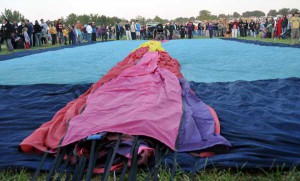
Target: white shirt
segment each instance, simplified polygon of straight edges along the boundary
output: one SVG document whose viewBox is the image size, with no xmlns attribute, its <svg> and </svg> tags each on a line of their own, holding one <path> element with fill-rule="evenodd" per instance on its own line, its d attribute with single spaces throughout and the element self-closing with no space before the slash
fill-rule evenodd
<svg viewBox="0 0 300 181">
<path fill-rule="evenodd" d="M 136 29 L 135 24 L 132 24 L 131 27 L 131 32 L 136 32 Z"/>
<path fill-rule="evenodd" d="M 92 33 L 92 27 L 89 25 L 87 25 L 86 28 L 87 33 Z"/>
</svg>

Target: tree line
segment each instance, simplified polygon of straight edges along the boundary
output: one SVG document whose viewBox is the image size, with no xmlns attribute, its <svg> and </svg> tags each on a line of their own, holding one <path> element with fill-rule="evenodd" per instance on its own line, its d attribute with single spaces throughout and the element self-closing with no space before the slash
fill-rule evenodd
<svg viewBox="0 0 300 181">
<path fill-rule="evenodd" d="M 145 24 L 149 22 L 155 22 L 166 23 L 172 21 L 179 23 L 184 23 L 188 21 L 203 20 L 216 20 L 222 18 L 239 18 L 243 17 L 246 18 L 253 17 L 272 16 L 281 15 L 292 14 L 300 10 L 293 8 L 294 9 L 287 8 L 283 8 L 278 10 L 272 9 L 266 14 L 263 12 L 258 10 L 252 11 L 247 11 L 240 14 L 237 11 L 232 14 L 223 14 L 215 15 L 211 13 L 211 12 L 207 10 L 200 10 L 198 16 L 194 17 L 179 17 L 174 19 L 168 20 L 170 19 L 164 19 L 156 15 L 153 19 L 149 18 L 147 19 L 142 16 L 137 16 L 133 19 L 129 20 L 139 20 L 141 24 Z M 97 14 L 92 14 L 94 13 L 88 14 L 79 15 L 72 13 L 65 17 L 61 17 L 62 21 L 66 24 L 76 24 L 77 20 L 84 24 L 91 22 L 95 22 L 95 24 L 100 25 L 105 25 L 114 24 L 118 21 L 124 24 L 127 20 L 115 16 L 113 17 Z M 19 22 L 26 17 L 19 12 L 15 10 L 5 9 L 4 12 L 1 12 L 1 19 L 7 18 L 11 21 L 15 21 Z M 55 22 L 57 20 L 48 20 L 48 22 L 53 21 Z M 44 17 L 39 17 L 42 18 Z"/>
</svg>

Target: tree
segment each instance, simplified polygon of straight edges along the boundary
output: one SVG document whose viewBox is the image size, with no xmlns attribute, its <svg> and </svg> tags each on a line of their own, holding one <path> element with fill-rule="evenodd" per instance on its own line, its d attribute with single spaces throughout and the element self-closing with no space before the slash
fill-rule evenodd
<svg viewBox="0 0 300 181">
<path fill-rule="evenodd" d="M 15 21 L 20 22 L 20 20 L 24 19 L 24 17 L 20 12 L 15 10 L 13 11 L 9 9 L 5 9 L 4 12 L 1 12 L 1 21 L 4 18 L 6 18 L 11 22 Z"/>
<path fill-rule="evenodd" d="M 177 23 L 186 23 L 189 19 L 185 17 L 178 17 L 177 19 L 176 17 L 173 21 Z"/>
<path fill-rule="evenodd" d="M 68 15 L 65 20 L 66 20 L 66 24 L 69 25 L 69 24 L 73 25 L 76 24 L 76 23 L 78 19 L 77 15 L 73 13 L 72 13 Z"/>
<path fill-rule="evenodd" d="M 197 19 L 204 20 L 211 20 L 211 12 L 207 10 L 201 10 L 199 13 L 199 17 L 197 17 Z"/>
<path fill-rule="evenodd" d="M 273 9 L 274 10 L 270 10 L 267 15 L 268 16 L 275 16 L 279 13 L 277 11 Z"/>
<path fill-rule="evenodd" d="M 156 15 L 153 19 L 154 23 L 155 22 L 163 23 L 163 19 L 161 18 Z"/>
<path fill-rule="evenodd" d="M 241 16 L 239 13 L 235 12 L 233 14 L 234 19 L 235 18 L 240 18 Z"/>
<path fill-rule="evenodd" d="M 247 11 L 243 13 L 242 12 L 242 17 L 258 17 L 265 16 L 265 13 L 261 11 L 257 10 L 253 11 Z"/>
<path fill-rule="evenodd" d="M 150 18 L 149 17 L 146 21 L 146 23 L 149 23 L 154 21 Z"/>
<path fill-rule="evenodd" d="M 138 15 L 136 18 L 136 20 L 139 20 L 139 23 L 143 25 L 146 24 L 146 18 L 142 16 Z"/>
<path fill-rule="evenodd" d="M 288 14 L 290 9 L 288 8 L 283 8 L 279 10 L 278 13 L 280 15 L 287 15 Z"/>
<path fill-rule="evenodd" d="M 223 18 L 221 19 L 227 18 L 227 15 L 223 14 L 219 14 L 218 17 L 219 19 Z"/>
<path fill-rule="evenodd" d="M 88 24 L 90 21 L 90 16 L 85 14 L 81 15 L 80 14 L 77 18 L 77 20 L 81 22 L 83 24 Z"/>
<path fill-rule="evenodd" d="M 297 12 L 299 12 L 299 10 L 295 8 L 292 9 L 288 11 L 290 12 L 287 13 L 292 14 L 293 14 Z M 287 14 L 282 14 L 285 15 Z"/>
<path fill-rule="evenodd" d="M 96 23 L 94 24 L 99 24 L 100 23 L 99 16 L 98 14 L 92 14 L 92 13 L 88 16 L 90 16 L 90 21 Z"/>
<path fill-rule="evenodd" d="M 187 20 L 193 22 L 197 19 L 195 17 L 191 17 Z"/>
</svg>

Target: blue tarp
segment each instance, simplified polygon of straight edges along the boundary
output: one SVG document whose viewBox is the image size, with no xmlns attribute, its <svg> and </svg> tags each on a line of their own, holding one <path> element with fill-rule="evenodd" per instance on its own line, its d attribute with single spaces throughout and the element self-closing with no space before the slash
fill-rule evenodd
<svg viewBox="0 0 300 181">
<path fill-rule="evenodd" d="M 300 78 L 289 78 L 287 79 L 281 79 L 254 81 L 250 82 L 246 81 L 239 81 L 223 83 L 199 83 L 191 82 L 191 87 L 203 101 L 214 108 L 220 117 L 221 125 L 221 134 L 232 143 L 233 149 L 227 154 L 218 155 L 210 158 L 207 162 L 207 166 L 212 166 L 212 162 L 216 168 L 243 166 L 250 168 L 268 168 L 277 164 L 289 167 L 296 165 L 300 163 L 300 147 L 296 146 L 300 141 L 300 97 L 299 93 L 300 87 Z M 12 86 L 0 86 L 0 126 L 1 130 L 0 135 L 0 169 L 5 169 L 9 167 L 25 167 L 36 168 L 41 158 L 40 156 L 24 154 L 18 151 L 18 145 L 22 140 L 43 123 L 51 119 L 55 112 L 61 108 L 69 101 L 76 98 L 82 93 L 89 88 L 91 84 L 73 85 L 44 84 L 42 85 Z M 180 153 L 178 157 L 178 162 L 183 169 L 189 171 L 193 168 L 194 162 L 194 158 L 189 155 Z M 170 153 L 165 160 L 167 163 L 173 163 L 172 155 Z M 200 160 L 199 169 L 204 167 L 206 159 Z M 51 158 L 43 168 L 48 170 L 51 162 Z"/>
<path fill-rule="evenodd" d="M 222 38 L 220 39 L 226 40 L 240 42 L 245 43 L 258 45 L 262 46 L 266 46 L 281 47 L 300 48 L 300 44 L 290 44 L 280 43 L 264 42 L 257 40 L 251 40 L 231 38 Z"/>
</svg>

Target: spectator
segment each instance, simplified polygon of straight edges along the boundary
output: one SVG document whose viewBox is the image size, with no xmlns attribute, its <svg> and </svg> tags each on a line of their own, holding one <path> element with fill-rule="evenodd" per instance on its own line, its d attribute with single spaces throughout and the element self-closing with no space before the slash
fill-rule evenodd
<svg viewBox="0 0 300 181">
<path fill-rule="evenodd" d="M 298 41 L 299 37 L 300 20 L 299 13 L 300 12 L 296 12 L 296 13 L 292 15 L 291 22 L 291 27 L 292 43 L 294 44 Z"/>
<path fill-rule="evenodd" d="M 192 23 L 193 22 L 189 22 L 187 26 L 188 32 L 188 38 L 191 39 L 192 38 L 192 34 L 194 30 L 194 27 Z"/>
<path fill-rule="evenodd" d="M 87 32 L 86 36 L 87 34 L 86 38 L 88 43 L 91 43 L 92 34 L 93 30 L 90 22 L 86 27 L 86 34 Z"/>
<path fill-rule="evenodd" d="M 284 15 L 281 23 L 282 31 L 282 35 L 284 35 L 286 33 L 288 24 L 288 20 L 286 16 L 287 15 Z"/>
<path fill-rule="evenodd" d="M 64 44 L 65 45 L 67 45 L 67 38 L 69 33 L 68 28 L 65 28 L 64 26 L 63 30 Z"/>
<path fill-rule="evenodd" d="M 180 37 L 183 38 L 185 37 L 186 28 L 182 23 L 180 26 Z"/>
<path fill-rule="evenodd" d="M 175 31 L 175 27 L 172 21 L 169 27 L 169 34 L 170 32 L 169 36 L 169 40 L 172 40 L 173 36 L 173 32 Z"/>
<path fill-rule="evenodd" d="M 116 26 L 115 30 L 116 28 L 116 40 L 119 40 L 120 33 L 121 31 L 121 27 L 120 22 L 117 22 Z"/>
<path fill-rule="evenodd" d="M 36 19 L 34 27 L 35 39 L 35 46 L 39 47 L 40 45 L 41 47 L 42 41 L 41 43 L 42 33 L 42 29 L 38 21 Z"/>
<path fill-rule="evenodd" d="M 138 21 L 137 19 L 136 21 L 135 27 L 136 31 L 136 37 L 139 41 L 140 40 L 140 36 L 141 26 Z"/>
<path fill-rule="evenodd" d="M 239 26 L 239 24 L 236 19 L 235 19 L 232 24 L 232 38 L 237 38 L 237 30 Z"/>
<path fill-rule="evenodd" d="M 256 37 L 256 25 L 254 21 L 255 20 L 251 20 L 250 24 L 249 25 L 251 37 Z"/>
<path fill-rule="evenodd" d="M 214 24 L 210 22 L 208 27 L 209 33 L 209 37 L 212 38 L 213 38 L 213 33 L 215 29 Z"/>
<path fill-rule="evenodd" d="M 55 27 L 53 23 L 52 23 L 49 29 L 49 33 L 51 34 L 52 45 L 55 45 L 56 44 L 57 36 L 57 32 Z"/>
<path fill-rule="evenodd" d="M 131 30 L 130 25 L 128 20 L 125 25 L 125 28 L 127 40 L 132 40 L 131 34 Z"/>
<path fill-rule="evenodd" d="M 109 30 L 107 30 L 105 25 L 103 25 L 101 29 L 101 33 L 102 43 L 104 40 L 107 41 L 108 37 L 107 31 Z"/>
<path fill-rule="evenodd" d="M 49 28 L 47 24 L 45 23 L 43 19 L 40 20 L 41 22 L 40 26 L 42 27 L 42 36 L 41 40 L 42 44 L 47 45 L 48 43 L 48 32 Z"/>
<path fill-rule="evenodd" d="M 267 22 L 267 28 L 266 26 L 267 32 L 267 38 L 272 38 L 273 26 L 272 19 L 269 19 Z"/>
<path fill-rule="evenodd" d="M 30 38 L 27 32 L 28 30 L 29 29 L 25 27 L 22 31 L 22 33 L 25 39 L 25 48 L 28 49 L 30 48 Z"/>
<path fill-rule="evenodd" d="M 9 52 L 10 50 L 10 52 L 14 51 L 14 50 L 13 46 L 11 42 L 11 37 L 12 39 L 11 35 L 14 30 L 13 26 L 12 26 L 7 18 L 4 18 L 2 22 L 3 24 L 2 28 L 0 29 L 2 29 L 1 32 L 2 30 L 1 41 L 3 41 L 4 42 Z M 0 45 L 1 47 L 1 43 Z"/>
<path fill-rule="evenodd" d="M 94 41 L 96 41 L 96 36 L 97 28 L 94 22 L 93 21 L 91 25 L 92 27 L 92 41 L 96 42 Z"/>
<path fill-rule="evenodd" d="M 108 38 L 111 39 L 112 37 L 113 30 L 112 27 L 111 23 L 108 27 Z"/>
<path fill-rule="evenodd" d="M 30 46 L 34 45 L 33 44 L 33 35 L 32 37 L 33 33 L 33 27 L 31 23 L 30 23 L 28 19 L 26 19 L 25 22 L 25 27 L 27 27 L 27 32 L 30 39 Z"/>
<path fill-rule="evenodd" d="M 132 40 L 136 40 L 136 28 L 135 30 L 136 27 L 134 21 L 132 21 L 132 23 L 130 27 Z"/>
<path fill-rule="evenodd" d="M 63 34 L 62 30 L 63 32 L 63 26 L 61 20 L 62 19 L 58 19 L 56 26 L 57 36 L 59 45 L 60 44 L 64 44 L 64 39 Z"/>
</svg>

